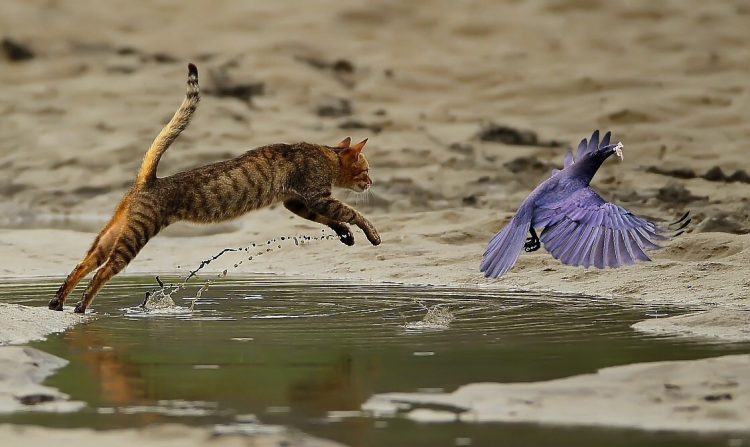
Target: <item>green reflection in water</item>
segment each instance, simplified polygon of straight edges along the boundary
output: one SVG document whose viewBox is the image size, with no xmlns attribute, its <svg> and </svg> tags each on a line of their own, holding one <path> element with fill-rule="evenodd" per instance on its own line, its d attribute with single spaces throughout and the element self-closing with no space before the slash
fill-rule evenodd
<svg viewBox="0 0 750 447">
<path fill-rule="evenodd" d="M 187 289 L 176 302 L 185 307 L 165 313 L 144 313 L 135 308 L 153 280 L 149 278 L 121 277 L 108 286 L 93 304 L 98 319 L 34 345 L 41 349 L 70 360 L 71 364 L 46 382 L 89 404 L 87 411 L 52 416 L 34 413 L 13 415 L 0 420 L 56 426 L 131 427 L 173 420 L 198 425 L 235 423 L 241 415 L 255 414 L 265 423 L 283 424 L 354 446 L 406 445 L 413 446 L 455 445 L 457 438 L 470 438 L 473 445 L 523 444 L 528 445 L 715 445 L 726 442 L 732 435 L 697 436 L 689 434 L 511 424 L 418 424 L 396 419 L 376 421 L 362 416 L 335 421 L 327 417 L 329 411 L 355 410 L 375 392 L 431 390 L 450 391 L 463 384 L 486 381 L 505 382 L 545 380 L 594 371 L 602 367 L 637 362 L 700 358 L 748 351 L 748 345 L 707 343 L 641 335 L 628 327 L 657 309 L 611 301 L 572 296 L 558 297 L 487 290 L 318 281 L 265 275 L 217 282 L 205 292 L 192 313 L 186 309 L 198 286 Z M 59 284 L 54 280 L 29 284 L 17 283 L 0 286 L 0 296 L 7 301 L 43 306 Z M 408 330 L 405 324 L 421 320 L 430 306 L 446 306 L 456 317 L 445 330 Z"/>
</svg>

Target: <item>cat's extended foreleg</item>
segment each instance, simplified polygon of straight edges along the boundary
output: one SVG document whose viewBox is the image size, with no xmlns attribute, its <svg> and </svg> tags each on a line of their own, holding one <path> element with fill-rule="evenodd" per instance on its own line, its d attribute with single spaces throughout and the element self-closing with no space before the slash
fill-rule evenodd
<svg viewBox="0 0 750 447">
<path fill-rule="evenodd" d="M 306 200 L 306 205 L 310 210 L 323 216 L 338 222 L 345 222 L 359 227 L 365 234 L 372 245 L 380 245 L 381 239 L 376 229 L 367 219 L 354 209 L 329 195 L 326 196 L 319 196 L 310 198 Z"/>
<path fill-rule="evenodd" d="M 347 245 L 350 246 L 354 244 L 354 238 L 348 226 L 344 223 L 336 221 L 312 211 L 301 200 L 291 199 L 284 202 L 284 206 L 293 213 L 305 219 L 320 223 L 329 227 L 337 234 L 342 242 Z"/>
</svg>

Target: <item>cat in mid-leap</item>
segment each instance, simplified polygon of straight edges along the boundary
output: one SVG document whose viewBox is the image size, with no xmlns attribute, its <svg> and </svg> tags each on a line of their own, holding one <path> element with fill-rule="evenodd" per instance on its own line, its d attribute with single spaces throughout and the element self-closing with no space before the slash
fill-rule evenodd
<svg viewBox="0 0 750 447">
<path fill-rule="evenodd" d="M 178 221 L 210 223 L 228 220 L 281 201 L 287 209 L 301 217 L 329 226 L 346 245 L 353 245 L 354 238 L 347 224 L 358 225 L 372 245 L 380 245 L 381 239 L 375 227 L 359 212 L 331 196 L 332 187 L 342 187 L 361 192 L 370 187 L 369 164 L 362 152 L 367 139 L 353 146 L 349 137 L 334 147 L 305 143 L 268 145 L 251 150 L 238 157 L 178 173 L 169 177 L 157 178 L 156 171 L 160 158 L 189 123 L 199 100 L 198 72 L 194 64 L 189 64 L 186 97 L 172 118 L 155 139 L 145 156 L 134 185 L 117 207 L 113 216 L 96 238 L 85 257 L 68 276 L 49 304 L 49 309 L 62 310 L 67 297 L 81 279 L 95 269 L 99 268 L 85 290 L 82 299 L 75 307 L 75 312 L 84 313 L 101 287 L 128 264 L 152 237 L 168 225 Z"/>
</svg>

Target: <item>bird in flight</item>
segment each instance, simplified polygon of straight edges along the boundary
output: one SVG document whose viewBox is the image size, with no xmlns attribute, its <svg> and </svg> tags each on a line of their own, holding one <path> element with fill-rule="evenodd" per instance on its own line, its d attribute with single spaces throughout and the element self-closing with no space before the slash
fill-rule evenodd
<svg viewBox="0 0 750 447">
<path fill-rule="evenodd" d="M 569 150 L 565 157 L 563 170 L 554 170 L 552 176 L 539 185 L 523 202 L 510 223 L 492 238 L 484 254 L 480 269 L 488 277 L 500 277 L 512 268 L 523 249 L 527 252 L 537 251 L 544 244 L 545 249 L 564 264 L 602 269 L 608 267 L 615 268 L 633 264 L 637 261 L 651 261 L 646 252 L 662 248 L 657 242 L 668 240 L 681 234 L 690 222 L 689 212 L 673 223 L 662 226 L 640 217 L 617 205 L 607 202 L 590 187 L 591 180 L 604 161 L 614 153 L 623 160 L 622 143 L 610 144 L 611 133 L 607 132 L 601 140 L 597 129 L 588 141 L 584 138 L 579 144 L 575 158 Z M 536 228 L 544 228 L 540 236 L 535 232 Z"/>
</svg>

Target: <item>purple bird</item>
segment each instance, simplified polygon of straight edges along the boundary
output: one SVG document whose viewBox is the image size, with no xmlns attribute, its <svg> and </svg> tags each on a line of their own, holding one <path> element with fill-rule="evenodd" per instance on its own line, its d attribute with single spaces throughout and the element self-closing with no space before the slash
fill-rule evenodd
<svg viewBox="0 0 750 447">
<path fill-rule="evenodd" d="M 614 153 L 622 159 L 622 143 L 610 144 L 610 132 L 606 133 L 599 143 L 599 130 L 592 134 L 590 141 L 583 139 L 579 144 L 575 158 L 570 150 L 566 155 L 563 170 L 554 170 L 552 176 L 542 183 L 526 198 L 509 224 L 492 238 L 485 252 L 480 269 L 488 277 L 500 277 L 516 264 L 522 248 L 527 252 L 539 250 L 542 242 L 553 257 L 568 265 L 602 268 L 609 267 L 614 268 L 633 264 L 637 261 L 651 261 L 646 252 L 662 248 L 653 241 L 666 241 L 681 234 L 690 222 L 689 213 L 666 227 L 661 227 L 601 198 L 590 186 L 591 180 L 604 161 Z M 543 228 L 540 238 L 534 228 Z M 669 226 L 678 226 L 673 230 L 669 230 Z"/>
</svg>

